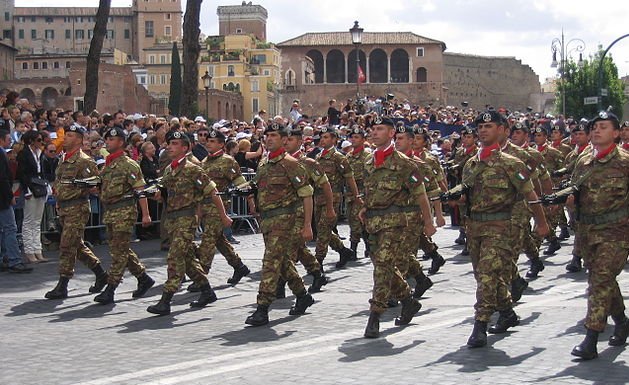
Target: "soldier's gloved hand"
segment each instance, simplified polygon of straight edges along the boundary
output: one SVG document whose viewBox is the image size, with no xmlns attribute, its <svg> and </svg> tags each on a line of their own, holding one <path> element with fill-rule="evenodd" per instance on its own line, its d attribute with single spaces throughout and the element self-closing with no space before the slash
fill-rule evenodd
<svg viewBox="0 0 629 385">
<path fill-rule="evenodd" d="M 551 176 L 554 177 L 561 177 L 566 175 L 567 174 L 567 170 L 564 168 L 562 169 L 556 170 L 551 172 Z"/>
<path fill-rule="evenodd" d="M 545 206 L 555 205 L 559 204 L 564 203 L 567 201 L 567 195 L 559 196 L 556 194 L 552 194 L 548 195 L 543 195 L 541 199 L 542 204 Z"/>
</svg>

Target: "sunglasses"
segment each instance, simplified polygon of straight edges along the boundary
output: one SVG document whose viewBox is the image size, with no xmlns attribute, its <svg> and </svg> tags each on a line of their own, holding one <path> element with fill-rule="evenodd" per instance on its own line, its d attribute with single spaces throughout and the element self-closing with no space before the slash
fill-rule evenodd
<svg viewBox="0 0 629 385">
<path fill-rule="evenodd" d="M 208 135 L 208 133 L 198 133 L 197 135 L 201 137 L 207 137 Z"/>
</svg>

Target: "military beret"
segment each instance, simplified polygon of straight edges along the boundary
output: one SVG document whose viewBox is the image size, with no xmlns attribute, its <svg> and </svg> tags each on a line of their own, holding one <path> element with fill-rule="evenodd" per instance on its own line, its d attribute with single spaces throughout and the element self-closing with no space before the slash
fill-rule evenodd
<svg viewBox="0 0 629 385">
<path fill-rule="evenodd" d="M 119 137 L 123 139 L 124 140 L 126 140 L 127 136 L 125 132 L 122 128 L 118 127 L 113 127 L 105 132 L 104 138 L 106 139 L 110 137 Z"/>
<path fill-rule="evenodd" d="M 276 123 L 274 122 L 266 127 L 264 134 L 266 134 L 272 132 L 277 132 L 281 134 L 279 135 L 286 135 L 287 133 L 286 127 L 282 124 Z"/>
<path fill-rule="evenodd" d="M 548 135 L 548 130 L 544 127 L 542 125 L 538 125 L 538 126 L 532 129 L 532 133 L 542 133 L 546 135 Z"/>
<path fill-rule="evenodd" d="M 365 136 L 365 131 L 358 125 L 353 125 L 350 132 L 350 135 L 355 134 L 356 134 L 360 135 Z"/>
<path fill-rule="evenodd" d="M 324 126 L 320 128 L 320 135 L 325 133 L 329 133 L 335 135 L 335 136 L 338 135 L 335 128 L 330 126 Z"/>
<path fill-rule="evenodd" d="M 213 129 L 211 130 L 210 130 L 208 134 L 208 138 L 215 139 L 217 139 L 221 141 L 225 141 L 226 139 L 226 135 L 219 130 Z"/>
<path fill-rule="evenodd" d="M 413 126 L 407 126 L 402 123 L 404 122 L 397 122 L 400 123 L 396 128 L 396 133 L 403 133 L 414 134 L 415 131 L 414 130 Z"/>
<path fill-rule="evenodd" d="M 611 112 L 605 111 L 601 111 L 590 121 L 591 125 L 599 121 L 606 121 L 608 120 L 613 122 L 616 128 L 620 128 L 620 124 L 619 120 L 617 116 Z"/>
<path fill-rule="evenodd" d="M 529 129 L 527 125 L 521 122 L 516 122 L 515 124 L 511 126 L 511 130 L 514 131 L 514 130 L 518 130 L 522 131 L 526 133 L 529 133 Z"/>
<path fill-rule="evenodd" d="M 554 131 L 558 131 L 563 132 L 564 130 L 562 126 L 554 124 L 556 125 L 552 125 L 550 130 L 551 132 Z"/>
<path fill-rule="evenodd" d="M 391 118 L 387 117 L 377 116 L 373 121 L 373 125 L 386 125 L 391 127 L 394 128 L 396 127 L 394 122 Z"/>
<path fill-rule="evenodd" d="M 622 125 L 623 129 L 625 127 L 629 127 L 629 119 L 628 121 L 624 121 Z"/>
<path fill-rule="evenodd" d="M 288 130 L 288 137 L 295 136 L 302 137 L 303 135 L 303 131 L 298 127 Z"/>
<path fill-rule="evenodd" d="M 472 127 L 465 125 L 467 126 L 463 126 L 461 130 L 460 135 L 467 135 L 465 134 L 477 135 L 477 131 L 476 128 Z"/>
<path fill-rule="evenodd" d="M 86 128 L 80 125 L 75 123 L 68 127 L 66 131 L 68 132 L 72 132 L 77 133 L 83 135 L 87 132 Z"/>
<path fill-rule="evenodd" d="M 479 114 L 474 122 L 476 125 L 486 123 L 491 123 L 491 122 L 499 124 L 505 124 L 506 120 L 503 115 L 496 111 L 492 109 Z"/>
<path fill-rule="evenodd" d="M 167 134 L 166 139 L 167 143 L 168 143 L 172 140 L 183 140 L 181 141 L 188 143 L 186 144 L 190 144 L 190 139 L 185 133 L 178 131 L 172 131 Z"/>
<path fill-rule="evenodd" d="M 417 125 L 417 124 L 413 126 L 413 127 L 415 134 L 422 135 L 426 136 L 424 137 L 429 137 L 429 133 L 426 125 Z"/>
</svg>

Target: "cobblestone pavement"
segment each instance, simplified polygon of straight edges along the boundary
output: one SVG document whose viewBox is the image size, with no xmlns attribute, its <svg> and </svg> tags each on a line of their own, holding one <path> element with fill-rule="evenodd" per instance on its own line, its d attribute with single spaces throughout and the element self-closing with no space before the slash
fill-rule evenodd
<svg viewBox="0 0 629 385">
<path fill-rule="evenodd" d="M 393 321 L 401 308 L 389 309 L 381 323 L 381 338 L 372 341 L 362 338 L 368 315 L 372 267 L 368 259 L 362 258 L 342 270 L 333 269 L 339 255 L 331 251 L 325 264 L 331 282 L 315 295 L 316 302 L 303 317 L 288 316 L 294 296 L 272 304 L 270 325 L 257 328 L 245 327 L 244 320 L 254 310 L 263 246 L 261 235 L 240 235 L 237 250 L 253 273 L 234 288 L 225 283 L 232 271 L 220 255 L 216 257 L 210 278 L 220 300 L 201 310 L 192 310 L 187 304 L 197 296 L 182 290 L 175 295 L 172 315 L 158 318 L 146 312 L 146 307 L 158 301 L 165 278 L 165 252 L 159 251 L 158 240 L 132 244 L 158 283 L 144 299 L 131 300 L 136 281 L 129 273 L 117 292 L 115 306 L 96 305 L 87 291 L 93 279 L 92 273 L 80 265 L 70 285 L 70 298 L 63 301 L 46 301 L 42 295 L 56 283 L 57 253 L 46 253 L 52 262 L 37 265 L 32 275 L 0 274 L 0 327 L 2 331 L 0 384 L 232 384 L 302 383 L 307 384 L 461 384 L 475 381 L 481 384 L 549 383 L 554 384 L 626 384 L 629 378 L 627 347 L 613 348 L 606 345 L 612 327 L 599 337 L 599 359 L 588 362 L 574 361 L 569 351 L 582 340 L 586 282 L 586 273 L 566 274 L 565 265 L 570 259 L 572 240 L 567 241 L 559 252 L 546 260 L 546 267 L 539 279 L 532 281 L 516 311 L 522 318 L 521 325 L 505 335 L 490 336 L 488 348 L 470 350 L 464 345 L 471 331 L 475 285 L 468 258 L 459 255 L 460 246 L 451 246 L 459 231 L 445 226 L 434 238 L 447 261 L 441 272 L 433 277 L 435 284 L 422 301 L 423 307 L 419 316 L 407 327 L 395 327 Z M 106 245 L 93 249 L 109 265 Z M 629 278 L 625 272 L 619 279 L 626 295 Z M 348 226 L 339 225 L 340 234 L 347 236 Z M 522 256 L 521 271 L 526 271 L 525 260 Z"/>
</svg>

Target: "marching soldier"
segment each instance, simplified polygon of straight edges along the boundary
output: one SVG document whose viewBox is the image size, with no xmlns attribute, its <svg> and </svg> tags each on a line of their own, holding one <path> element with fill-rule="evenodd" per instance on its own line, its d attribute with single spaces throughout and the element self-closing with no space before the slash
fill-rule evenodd
<svg viewBox="0 0 629 385">
<path fill-rule="evenodd" d="M 340 206 L 344 183 L 348 183 L 349 191 L 349 199 L 358 205 L 362 205 L 362 200 L 359 196 L 358 190 L 352 170 L 346 157 L 336 150 L 338 135 L 334 128 L 322 127 L 320 133 L 320 147 L 324 149 L 318 154 L 316 159 L 327 176 L 332 189 L 335 209 Z M 345 266 L 347 262 L 356 259 L 356 254 L 350 249 L 344 246 L 339 237 L 332 232 L 336 225 L 336 218 L 331 221 L 324 215 L 325 197 L 322 190 L 317 188 L 314 195 L 315 211 L 315 219 L 317 234 L 315 256 L 321 265 L 326 257 L 329 246 L 340 254 L 340 259 L 336 265 L 337 269 Z"/>
<path fill-rule="evenodd" d="M 374 267 L 374 284 L 372 296 L 370 300 L 370 314 L 364 335 L 367 338 L 378 338 L 380 315 L 386 310 L 388 298 L 402 301 L 401 315 L 395 321 L 396 325 L 407 325 L 421 308 L 421 304 L 412 296 L 410 287 L 401 273 L 408 268 L 408 255 L 400 255 L 399 246 L 405 239 L 404 228 L 420 223 L 408 223 L 409 217 L 405 214 L 421 210 L 425 235 L 432 236 L 435 232 L 431 212 L 422 177 L 417 164 L 399 152 L 395 151 L 392 143 L 396 130 L 392 119 L 376 117 L 370 137 L 377 148 L 365 166 L 365 207 L 360 211 L 360 216 L 370 236 L 370 254 Z"/>
<path fill-rule="evenodd" d="M 167 150 L 172 161 L 165 169 L 162 184 L 167 193 L 168 199 L 167 211 L 168 219 L 168 230 L 171 243 L 168 253 L 167 264 L 168 279 L 164 285 L 161 300 L 156 304 L 148 307 L 147 311 L 154 314 L 163 315 L 170 314 L 170 305 L 173 295 L 178 289 L 185 274 L 189 276 L 195 284 L 199 286 L 201 293 L 198 299 L 189 304 L 196 309 L 218 300 L 195 254 L 194 236 L 198 223 L 199 206 L 203 200 L 210 198 L 217 209 L 223 226 L 231 226 L 232 221 L 225 212 L 223 203 L 216 193 L 216 184 L 211 181 L 201 167 L 190 161 L 187 156 L 190 149 L 190 140 L 186 134 L 177 131 L 169 133 Z M 160 198 L 161 194 L 157 193 L 156 198 Z"/>
<path fill-rule="evenodd" d="M 313 205 L 312 201 L 313 189 L 308 183 L 308 176 L 304 167 L 299 164 L 297 160 L 286 153 L 285 149 L 288 133 L 285 127 L 277 123 L 273 123 L 265 130 L 266 146 L 269 152 L 267 157 L 261 161 L 254 180 L 258 187 L 257 207 L 261 218 L 260 224 L 265 244 L 265 250 L 257 299 L 257 310 L 246 319 L 245 323 L 254 326 L 266 325 L 269 321 L 268 312 L 270 304 L 273 302 L 280 278 L 288 282 L 291 290 L 297 297 L 296 303 L 290 310 L 289 315 L 303 315 L 308 307 L 314 303 L 314 298 L 306 291 L 303 281 L 296 270 L 292 257 L 297 256 L 300 246 L 312 238 L 311 222 Z"/>
<path fill-rule="evenodd" d="M 359 125 L 354 125 L 350 133 L 349 139 L 352 144 L 352 149 L 347 155 L 347 159 L 354 175 L 359 194 L 364 195 L 364 166 L 371 155 L 365 149 L 365 132 Z M 368 256 L 369 248 L 368 235 L 358 216 L 362 206 L 348 196 L 347 198 L 348 202 L 347 213 L 348 211 L 348 220 L 350 228 L 350 249 L 356 254 L 358 244 L 362 236 L 365 246 L 365 256 Z"/>
<path fill-rule="evenodd" d="M 224 256 L 228 263 L 234 270 L 232 277 L 227 280 L 229 284 L 235 285 L 244 277 L 250 273 L 250 269 L 245 265 L 223 233 L 223 228 L 218 211 L 213 203 L 213 197 L 203 201 L 201 205 L 203 229 L 202 241 L 199 249 L 200 261 L 206 273 L 210 271 L 216 248 Z M 225 193 L 230 184 L 237 186 L 245 184 L 246 180 L 242 175 L 238 163 L 230 156 L 224 153 L 226 136 L 218 130 L 210 130 L 206 144 L 209 153 L 200 165 L 215 184 L 218 191 Z M 229 195 L 225 194 L 221 196 L 226 211 L 231 203 Z M 248 195 L 247 199 L 250 207 L 254 206 L 253 195 Z"/>
<path fill-rule="evenodd" d="M 578 192 L 573 198 L 577 213 L 576 218 L 582 238 L 580 246 L 585 265 L 589 269 L 588 282 L 588 307 L 585 322 L 586 336 L 582 343 L 573 349 L 572 354 L 586 360 L 598 357 L 597 342 L 599 333 L 603 331 L 607 322 L 607 318 L 610 314 L 616 326 L 609 340 L 610 346 L 623 346 L 629 334 L 629 320 L 625 315 L 624 301 L 616 279 L 625 266 L 629 252 L 629 163 L 629 154 L 619 149 L 616 142 L 620 134 L 619 120 L 613 113 L 602 111 L 592 120 L 590 133 L 593 151 L 583 156 L 578 160 L 571 179 Z"/>
<path fill-rule="evenodd" d="M 456 178 L 460 183 L 462 176 L 462 171 L 465 164 L 469 159 L 476 155 L 478 149 L 477 144 L 478 136 L 475 128 L 467 126 L 464 126 L 461 130 L 462 147 L 456 151 L 453 163 L 450 169 L 454 172 Z M 465 228 L 467 207 L 465 203 L 458 203 L 459 213 L 460 213 L 459 232 L 459 236 L 455 241 L 456 244 L 465 245 L 461 255 L 469 255 L 466 243 L 466 232 Z"/>
<path fill-rule="evenodd" d="M 564 135 L 564 130 L 558 124 L 551 127 L 551 133 L 550 138 L 552 147 L 560 152 L 564 160 L 564 166 L 565 164 L 565 160 L 567 156 L 573 149 L 567 144 L 563 143 Z M 568 224 L 565 211 L 565 207 L 559 204 L 557 213 L 558 223 L 561 231 L 558 237 L 561 240 L 566 240 L 570 238 L 570 234 L 568 228 Z M 561 183 L 561 178 L 553 178 L 553 183 Z M 571 126 L 576 127 L 576 122 L 571 121 Z"/>
<path fill-rule="evenodd" d="M 57 211 L 62 228 L 60 244 L 59 272 L 60 278 L 55 288 L 45 294 L 46 299 L 63 299 L 68 297 L 68 281 L 73 277 L 76 258 L 83 263 L 94 272 L 96 279 L 94 285 L 89 288 L 89 293 L 98 293 L 107 285 L 108 276 L 102 267 L 101 262 L 84 243 L 83 236 L 86 224 L 90 215 L 89 190 L 73 184 L 72 180 L 98 176 L 98 170 L 94 160 L 84 153 L 81 149 L 86 129 L 80 125 L 74 124 L 65 130 L 63 146 L 65 152 L 56 170 L 56 179 L 54 184 L 57 203 Z"/>
<path fill-rule="evenodd" d="M 500 135 L 504 135 L 506 120 L 497 111 L 488 111 L 479 115 L 475 121 L 482 146 L 477 156 L 467 162 L 463 171 L 463 184 L 469 188 L 465 194 L 469 207 L 468 236 L 468 246 L 477 284 L 477 301 L 475 305 L 475 319 L 474 328 L 467 343 L 470 348 L 486 346 L 487 340 L 487 324 L 495 310 L 500 312 L 500 316 L 496 324 L 489 329 L 489 333 L 505 333 L 508 328 L 519 325 L 519 318 L 513 310 L 513 305 L 509 291 L 509 286 L 512 275 L 512 237 L 505 237 L 505 233 L 511 233 L 510 221 L 513 207 L 520 193 L 529 201 L 537 200 L 530 178 L 530 173 L 525 164 L 516 158 L 501 152 L 499 142 Z M 545 236 L 548 230 L 543 211 L 539 205 L 532 205 L 537 231 L 540 236 Z"/>
<path fill-rule="evenodd" d="M 621 139 L 619 147 L 624 150 L 628 152 L 629 152 L 629 119 L 628 121 L 624 121 L 621 128 L 622 128 L 620 139 Z"/>
<path fill-rule="evenodd" d="M 130 246 L 130 241 L 137 216 L 137 206 L 134 193 L 143 191 L 145 182 L 139 165 L 125 154 L 126 136 L 123 129 L 115 127 L 105 132 L 105 140 L 109 154 L 101 174 L 101 183 L 100 198 L 105 210 L 103 221 L 106 225 L 112 262 L 108 274 L 108 284 L 104 291 L 95 297 L 94 301 L 103 304 L 113 303 L 115 290 L 121 282 L 126 266 L 138 281 L 138 287 L 132 294 L 133 299 L 141 297 L 154 285 L 155 281 L 146 273 L 146 269 Z M 142 223 L 145 227 L 151 224 L 146 196 L 141 196 L 138 200 L 142 214 Z"/>
</svg>

